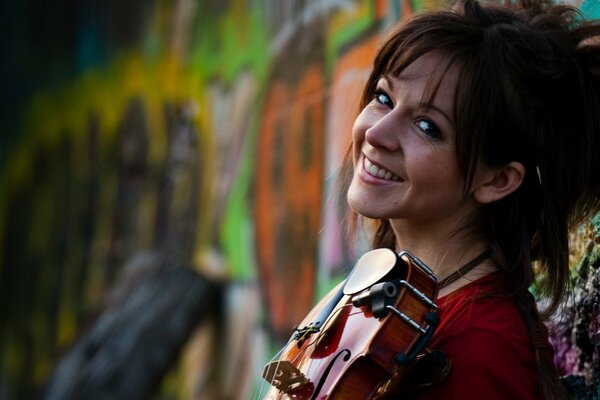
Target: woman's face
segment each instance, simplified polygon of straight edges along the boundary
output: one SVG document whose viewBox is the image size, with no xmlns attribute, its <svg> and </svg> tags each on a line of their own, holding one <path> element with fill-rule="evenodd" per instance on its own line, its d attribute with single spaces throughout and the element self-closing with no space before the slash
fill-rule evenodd
<svg viewBox="0 0 600 400">
<path fill-rule="evenodd" d="M 454 67 L 446 72 L 436 95 L 430 104 L 426 104 L 431 82 L 436 82 L 443 70 L 443 55 L 430 53 L 421 57 L 411 64 L 398 76 L 384 76 L 379 79 L 374 97 L 356 119 L 353 128 L 353 154 L 354 172 L 348 195 L 349 204 L 356 212 L 370 218 L 399 219 L 423 222 L 449 222 L 448 218 L 463 218 L 474 206 L 474 202 L 465 198 L 463 178 L 456 157 L 453 114 L 454 92 L 459 72 Z"/>
</svg>

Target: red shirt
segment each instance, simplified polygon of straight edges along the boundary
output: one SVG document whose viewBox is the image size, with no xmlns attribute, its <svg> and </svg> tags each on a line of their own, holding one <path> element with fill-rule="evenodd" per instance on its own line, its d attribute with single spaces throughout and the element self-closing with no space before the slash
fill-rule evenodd
<svg viewBox="0 0 600 400">
<path fill-rule="evenodd" d="M 420 400 L 455 399 L 485 400 L 504 399 L 516 400 L 542 399 L 537 389 L 537 376 L 533 350 L 531 346 L 528 331 L 512 297 L 504 295 L 505 286 L 500 274 L 490 274 L 465 286 L 458 291 L 438 299 L 441 322 L 428 347 L 445 351 L 452 363 L 451 371 L 444 381 L 426 390 L 416 398 Z"/>
</svg>

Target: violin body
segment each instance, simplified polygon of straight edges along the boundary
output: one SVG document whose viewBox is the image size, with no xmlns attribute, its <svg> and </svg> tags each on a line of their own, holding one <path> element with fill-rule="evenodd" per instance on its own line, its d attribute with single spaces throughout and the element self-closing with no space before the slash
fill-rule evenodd
<svg viewBox="0 0 600 400">
<path fill-rule="evenodd" d="M 433 301 L 437 296 L 437 278 L 423 263 L 406 251 L 398 254 L 388 249 L 378 249 L 363 255 L 348 278 L 325 296 L 301 323 L 288 343 L 279 354 L 278 359 L 271 362 L 264 368 L 263 377 L 271 386 L 265 399 L 327 399 L 362 400 L 383 397 L 401 378 L 406 368 L 422 350 L 429 340 L 439 321 L 436 313 L 437 307 Z"/>
</svg>

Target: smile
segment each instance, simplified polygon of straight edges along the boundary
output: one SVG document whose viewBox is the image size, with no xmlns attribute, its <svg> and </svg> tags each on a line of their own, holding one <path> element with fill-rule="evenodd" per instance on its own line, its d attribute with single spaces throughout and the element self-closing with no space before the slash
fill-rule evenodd
<svg viewBox="0 0 600 400">
<path fill-rule="evenodd" d="M 372 163 L 368 158 L 364 157 L 364 168 L 367 173 L 372 176 L 382 179 L 392 181 L 399 181 L 402 179 L 393 173 Z"/>
</svg>

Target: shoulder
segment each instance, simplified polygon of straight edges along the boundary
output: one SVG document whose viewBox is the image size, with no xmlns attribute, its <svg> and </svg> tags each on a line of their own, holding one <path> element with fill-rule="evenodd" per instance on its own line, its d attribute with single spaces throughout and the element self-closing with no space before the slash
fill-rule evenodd
<svg viewBox="0 0 600 400">
<path fill-rule="evenodd" d="M 533 352 L 531 347 L 528 329 L 514 301 L 514 297 L 490 289 L 488 280 L 472 287 L 455 297 L 440 302 L 440 316 L 442 321 L 435 334 L 431 344 L 435 347 L 459 347 L 478 351 L 470 357 L 499 353 L 497 357 L 507 357 L 512 356 L 525 362 L 533 361 Z"/>
<path fill-rule="evenodd" d="M 423 399 L 438 398 L 455 399 L 468 397 L 474 399 L 534 399 L 538 398 L 535 366 L 531 350 L 521 348 L 501 333 L 483 328 L 471 327 L 462 331 L 460 335 L 454 336 L 449 338 L 437 348 L 447 353 L 452 363 L 452 367 L 449 375 L 442 383 L 424 393 Z"/>
<path fill-rule="evenodd" d="M 530 343 L 528 331 L 512 297 L 487 291 L 488 286 L 481 284 L 472 287 L 456 296 L 442 299 L 440 303 L 440 312 L 442 321 L 431 343 L 431 347 L 444 351 L 450 358 L 452 365 L 451 373 L 441 384 L 428 390 L 424 399 L 442 398 L 446 399 L 463 398 L 467 392 L 472 399 L 534 399 L 538 398 L 536 370 L 534 356 Z"/>
<path fill-rule="evenodd" d="M 533 353 L 528 346 L 523 346 L 520 341 L 515 342 L 503 332 L 494 331 L 486 328 L 472 327 L 463 330 L 460 335 L 454 336 L 441 343 L 439 347 L 450 353 L 454 367 L 475 375 L 488 375 L 490 379 L 507 377 L 516 372 L 515 368 L 525 373 L 530 370 L 534 373 L 535 367 Z"/>
<path fill-rule="evenodd" d="M 517 347 L 529 348 L 529 334 L 523 319 L 514 301 L 514 297 L 507 294 L 502 286 L 502 282 L 496 275 L 482 278 L 460 292 L 443 298 L 439 302 L 441 322 L 434 338 L 434 342 L 442 342 L 457 336 L 461 336 L 462 332 L 469 329 L 481 334 L 485 332 L 494 333 L 504 338 Z"/>
</svg>

